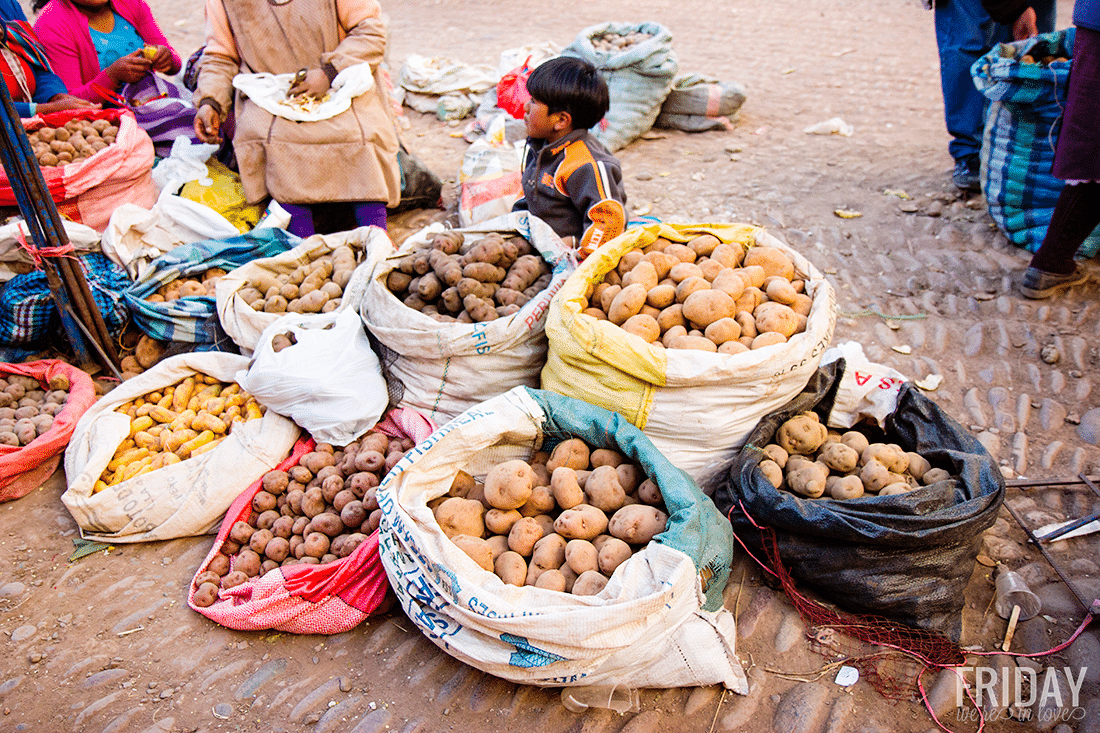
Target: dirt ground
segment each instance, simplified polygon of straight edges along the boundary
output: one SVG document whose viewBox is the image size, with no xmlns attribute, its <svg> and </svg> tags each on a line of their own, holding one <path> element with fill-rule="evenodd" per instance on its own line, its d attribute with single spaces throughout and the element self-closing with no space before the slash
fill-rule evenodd
<svg viewBox="0 0 1100 733">
<path fill-rule="evenodd" d="M 747 101 L 733 131 L 696 134 L 662 131 L 619 151 L 631 210 L 673 221 L 758 223 L 805 254 L 834 283 L 841 315 L 833 341 L 859 340 L 870 358 L 916 379 L 941 374 L 944 383 L 929 395 L 981 439 L 1009 477 L 1067 477 L 1100 471 L 1097 435 L 1087 430 L 1100 376 L 1100 311 L 1095 280 L 1048 304 L 1022 301 L 1011 285 L 1028 260 L 996 231 L 980 197 L 959 199 L 951 186 L 931 12 L 908 0 L 860 0 L 841 4 L 819 0 L 608 0 L 579 4 L 523 0 L 411 1 L 383 4 L 392 32 L 389 55 L 394 72 L 410 53 L 494 66 L 505 49 L 547 40 L 565 47 L 582 28 L 605 21 L 656 21 L 671 29 L 681 72 L 699 72 L 745 85 Z M 335 637 L 224 630 L 186 607 L 186 587 L 212 539 L 196 538 L 114 549 L 69 562 L 78 528 L 60 503 L 64 477 L 59 473 L 40 489 L 0 510 L 0 731 L 152 732 L 157 731 L 479 732 L 534 728 L 550 733 L 744 731 L 847 733 L 936 730 L 920 703 L 883 701 L 864 681 L 842 689 L 808 643 L 790 603 L 767 587 L 749 560 L 738 560 L 725 595 L 739 622 L 738 656 L 749 671 L 751 694 L 744 698 L 713 688 L 643 691 L 639 714 L 569 713 L 559 704 L 558 691 L 523 687 L 492 678 L 441 653 L 400 613 L 389 614 Z M 1082 608 L 1004 510 L 973 573 L 963 617 L 963 644 L 991 650 L 1005 634 L 1005 622 L 990 610 L 994 561 L 1022 571 L 1044 601 L 1043 615 L 1021 625 L 1015 650 L 1043 651 L 1067 638 L 1082 618 Z M 1100 731 L 1100 642 L 1094 629 L 1065 652 L 1032 665 L 1092 669 L 1066 719 L 997 720 L 986 730 Z M 1030 526 L 1096 512 L 1100 498 L 1079 486 L 1010 489 L 1006 500 Z M 407 110 L 406 143 L 441 177 L 453 182 L 466 145 L 455 126 Z M 185 57 L 203 43 L 200 0 L 149 1 L 175 48 Z M 1096 536 L 1054 544 L 1052 557 L 1087 600 L 1100 593 Z M 838 116 L 856 128 L 852 137 L 807 135 L 804 127 Z M 946 705 L 940 719 L 954 731 L 974 731 L 978 724 Z M 1068 25 L 1072 3 L 1062 0 L 1059 26 Z M 1061 354 L 1053 364 L 1039 357 L 1045 345 Z M 859 211 L 860 218 L 839 219 L 836 209 Z M 917 209 L 887 191 L 908 193 Z"/>
</svg>

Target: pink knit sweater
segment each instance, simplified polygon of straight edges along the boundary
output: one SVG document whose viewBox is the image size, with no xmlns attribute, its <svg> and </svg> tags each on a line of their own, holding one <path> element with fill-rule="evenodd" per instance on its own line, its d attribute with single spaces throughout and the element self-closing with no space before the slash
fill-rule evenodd
<svg viewBox="0 0 1100 733">
<path fill-rule="evenodd" d="M 113 91 L 117 89 L 105 70 L 101 69 L 89 29 L 88 20 L 70 0 L 51 0 L 40 13 L 34 27 L 48 56 L 54 71 L 64 82 L 70 93 L 94 102 L 108 101 L 94 88 L 98 86 Z M 151 10 L 144 0 L 112 0 L 112 9 L 134 26 L 138 34 L 147 44 L 167 46 L 171 52 L 174 69 L 178 70 L 182 63 L 180 57 L 170 45 L 154 19 Z"/>
</svg>

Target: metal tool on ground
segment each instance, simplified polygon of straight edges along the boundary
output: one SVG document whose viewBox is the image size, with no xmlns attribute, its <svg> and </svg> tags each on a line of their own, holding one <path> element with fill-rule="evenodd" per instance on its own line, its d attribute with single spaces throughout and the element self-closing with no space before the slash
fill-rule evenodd
<svg viewBox="0 0 1100 733">
<path fill-rule="evenodd" d="M 0 85 L 2 139 L 0 143 L 0 157 L 32 240 L 28 245 L 31 255 L 44 271 L 64 329 L 77 358 L 82 366 L 97 361 L 121 380 L 117 351 L 82 271 L 70 254 L 72 250 L 59 213 L 48 189 L 6 86 Z"/>
<path fill-rule="evenodd" d="M 1003 506 L 1025 533 L 1028 538 L 1071 592 L 1087 615 L 1100 618 L 1100 603 L 1095 599 L 1087 599 L 1069 578 L 1044 545 L 1044 541 L 1055 539 L 1053 531 L 1042 538 L 1038 537 L 1007 501 Z M 1100 491 L 1095 483 L 1100 477 L 1081 473 L 1076 478 L 1026 479 L 1005 480 L 1006 487 L 1019 489 L 1064 487 L 1084 485 L 1100 498 Z M 1084 518 L 1092 521 L 1095 517 Z M 1058 537 L 1065 533 L 1059 532 Z M 1071 527 L 1077 524 L 1076 520 Z"/>
</svg>

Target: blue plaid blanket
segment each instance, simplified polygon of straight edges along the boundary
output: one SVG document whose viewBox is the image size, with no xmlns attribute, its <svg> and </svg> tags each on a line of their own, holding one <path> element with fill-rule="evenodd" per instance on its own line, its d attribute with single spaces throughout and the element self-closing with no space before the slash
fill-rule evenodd
<svg viewBox="0 0 1100 733">
<path fill-rule="evenodd" d="M 983 187 L 991 216 L 1010 241 L 1034 253 L 1041 245 L 1064 183 L 1051 174 L 1066 96 L 1071 61 L 1053 61 L 1047 65 L 1021 62 L 1022 56 L 1031 55 L 1036 61 L 1047 56 L 1072 58 L 1075 29 L 1071 28 L 1019 42 L 1000 44 L 975 62 L 971 70 L 975 85 L 990 101 L 981 154 Z M 1078 256 L 1091 257 L 1100 249 L 1100 230 L 1086 240 L 1078 252 Z"/>
<path fill-rule="evenodd" d="M 179 246 L 154 261 L 141 279 L 132 283 L 122 294 L 138 326 L 151 337 L 163 341 L 178 341 L 196 343 L 214 343 L 216 339 L 217 316 L 215 298 L 208 296 L 192 296 L 161 303 L 152 303 L 144 300 L 160 287 L 182 277 L 199 276 L 213 267 L 229 271 L 255 259 L 270 257 L 297 246 L 302 240 L 282 229 L 266 228 L 223 240 L 205 240 Z"/>
<path fill-rule="evenodd" d="M 40 270 L 12 278 L 0 290 L 0 342 L 12 346 L 45 346 L 51 335 L 60 332 L 60 318 L 52 299 L 45 273 Z M 101 254 L 90 253 L 75 257 L 92 293 L 93 297 L 110 333 L 117 336 L 124 328 L 127 318 L 127 308 L 121 293 L 130 285 L 129 275 L 123 269 Z"/>
</svg>

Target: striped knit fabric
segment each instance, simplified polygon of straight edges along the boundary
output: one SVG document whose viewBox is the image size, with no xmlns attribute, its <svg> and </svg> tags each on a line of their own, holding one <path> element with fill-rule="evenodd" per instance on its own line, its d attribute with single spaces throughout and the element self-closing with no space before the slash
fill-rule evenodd
<svg viewBox="0 0 1100 733">
<path fill-rule="evenodd" d="M 1034 253 L 1041 245 L 1064 182 L 1054 177 L 1051 172 L 1065 103 L 1075 31 L 1071 28 L 1019 42 L 999 45 L 977 61 L 971 70 L 975 85 L 990 101 L 981 154 L 981 177 L 991 216 L 1010 241 Z M 1090 257 L 1100 250 L 1100 230 L 1088 237 L 1079 251 L 1079 256 Z M 1070 60 L 1037 63 L 1047 56 L 1064 57 Z M 1026 55 L 1032 56 L 1036 63 L 1026 63 L 1020 60 Z"/>
</svg>

